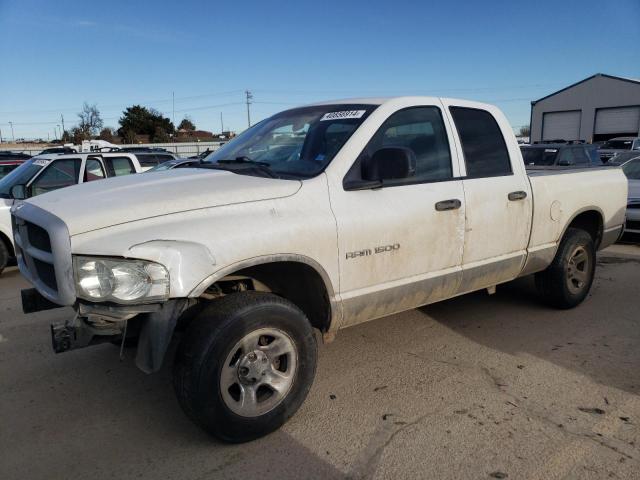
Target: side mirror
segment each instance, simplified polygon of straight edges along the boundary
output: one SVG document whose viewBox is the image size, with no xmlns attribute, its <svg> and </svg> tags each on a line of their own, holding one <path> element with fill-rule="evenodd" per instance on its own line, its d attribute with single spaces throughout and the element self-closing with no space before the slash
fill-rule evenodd
<svg viewBox="0 0 640 480">
<path fill-rule="evenodd" d="M 23 184 L 17 184 L 13 186 L 12 186 L 10 190 L 10 194 L 13 199 L 19 200 L 23 200 L 27 198 L 27 189 L 25 185 Z"/>
<path fill-rule="evenodd" d="M 402 179 L 414 176 L 416 171 L 416 159 L 413 150 L 405 147 L 383 147 L 375 152 L 370 158 L 366 158 L 362 164 L 362 178 L 366 181 L 374 181 L 381 182 L 385 180 Z"/>
</svg>

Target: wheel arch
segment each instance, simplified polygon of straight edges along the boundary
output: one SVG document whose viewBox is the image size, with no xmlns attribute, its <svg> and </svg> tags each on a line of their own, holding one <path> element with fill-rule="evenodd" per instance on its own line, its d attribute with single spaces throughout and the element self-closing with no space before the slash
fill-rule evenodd
<svg viewBox="0 0 640 480">
<path fill-rule="evenodd" d="M 15 255 L 15 251 L 13 245 L 13 244 L 8 236 L 2 231 L 0 231 L 0 241 L 4 243 L 9 253 L 9 257 L 14 257 Z"/>
<path fill-rule="evenodd" d="M 600 208 L 595 206 L 589 206 L 581 209 L 574 213 L 574 214 L 566 224 L 558 240 L 558 244 L 561 242 L 569 228 L 579 228 L 587 232 L 593 239 L 596 250 L 597 250 L 602 239 L 604 228 L 604 214 Z"/>
<path fill-rule="evenodd" d="M 325 333 L 335 331 L 339 324 L 339 303 L 336 298 L 332 282 L 326 270 L 315 260 L 302 255 L 292 254 L 277 254 L 251 258 L 235 263 L 220 270 L 204 280 L 190 293 L 189 297 L 201 297 L 211 287 L 230 278 L 244 277 L 256 280 L 267 287 L 270 291 L 288 299 L 299 307 L 309 319 L 314 327 Z"/>
</svg>

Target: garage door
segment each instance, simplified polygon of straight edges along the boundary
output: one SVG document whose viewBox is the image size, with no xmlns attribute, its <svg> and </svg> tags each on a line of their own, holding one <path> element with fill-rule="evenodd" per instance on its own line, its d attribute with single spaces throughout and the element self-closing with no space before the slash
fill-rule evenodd
<svg viewBox="0 0 640 480">
<path fill-rule="evenodd" d="M 560 139 L 567 140 L 576 140 L 580 139 L 580 130 L 581 110 L 574 111 L 543 113 L 543 131 L 542 140 L 556 140 Z"/>
<path fill-rule="evenodd" d="M 637 135 L 640 129 L 640 107 L 622 107 L 616 108 L 598 109 L 596 113 L 595 134 L 622 134 Z"/>
</svg>

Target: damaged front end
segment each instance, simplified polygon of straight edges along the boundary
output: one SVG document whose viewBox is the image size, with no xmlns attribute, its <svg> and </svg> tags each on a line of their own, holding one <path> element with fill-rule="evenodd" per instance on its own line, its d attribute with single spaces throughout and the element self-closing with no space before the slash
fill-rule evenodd
<svg viewBox="0 0 640 480">
<path fill-rule="evenodd" d="M 60 353 L 107 342 L 121 343 L 132 337 L 137 337 L 136 366 L 146 373 L 156 372 L 160 369 L 178 321 L 187 321 L 198 308 L 199 303 L 197 299 L 170 299 L 162 304 L 130 305 L 124 306 L 120 305 L 92 304 L 78 301 L 73 307 L 76 314 L 64 322 L 51 325 L 52 346 L 55 352 Z M 46 299 L 35 289 L 22 290 L 23 312 L 29 313 L 61 307 Z"/>
</svg>

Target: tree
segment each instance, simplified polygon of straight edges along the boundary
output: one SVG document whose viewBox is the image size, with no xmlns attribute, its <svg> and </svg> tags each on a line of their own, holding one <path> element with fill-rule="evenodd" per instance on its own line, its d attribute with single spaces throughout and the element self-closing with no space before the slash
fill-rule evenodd
<svg viewBox="0 0 640 480">
<path fill-rule="evenodd" d="M 179 130 L 193 131 L 196 130 L 196 126 L 188 116 L 186 116 L 180 123 L 178 127 Z"/>
<path fill-rule="evenodd" d="M 170 139 L 169 134 L 162 128 L 163 127 L 157 126 L 153 135 L 152 140 L 153 143 L 165 143 L 170 141 Z"/>
<path fill-rule="evenodd" d="M 125 133 L 130 131 L 137 135 L 147 135 L 153 138 L 158 137 L 163 132 L 167 137 L 175 131 L 175 127 L 169 118 L 164 117 L 161 113 L 151 108 L 147 108 L 139 105 L 135 105 L 127 108 L 123 113 L 123 115 L 119 120 L 120 127 L 117 132 L 121 137 L 125 138 Z"/>
<path fill-rule="evenodd" d="M 64 130 L 64 131 L 61 137 L 61 142 L 63 143 L 67 143 L 71 142 L 72 138 L 70 133 L 68 130 Z"/>
<path fill-rule="evenodd" d="M 79 121 L 78 128 L 88 137 L 97 134 L 103 126 L 103 122 L 96 104 L 90 105 L 86 102 L 84 102 L 81 112 L 78 113 Z"/>
<path fill-rule="evenodd" d="M 109 142 L 113 143 L 113 129 L 110 127 L 106 127 L 101 130 L 99 135 L 99 139 Z"/>
<path fill-rule="evenodd" d="M 531 136 L 530 135 L 530 127 L 528 126 L 521 126 L 519 130 L 518 136 L 525 137 Z"/>
<path fill-rule="evenodd" d="M 83 140 L 86 140 L 90 139 L 90 134 L 78 126 L 77 127 L 73 127 L 71 131 L 71 136 L 74 144 L 78 145 L 82 143 Z"/>
<path fill-rule="evenodd" d="M 136 135 L 135 131 L 130 128 L 127 129 L 123 131 L 121 130 L 123 129 L 118 130 L 118 133 L 122 140 L 122 143 L 128 144 L 132 144 L 136 142 Z"/>
</svg>

